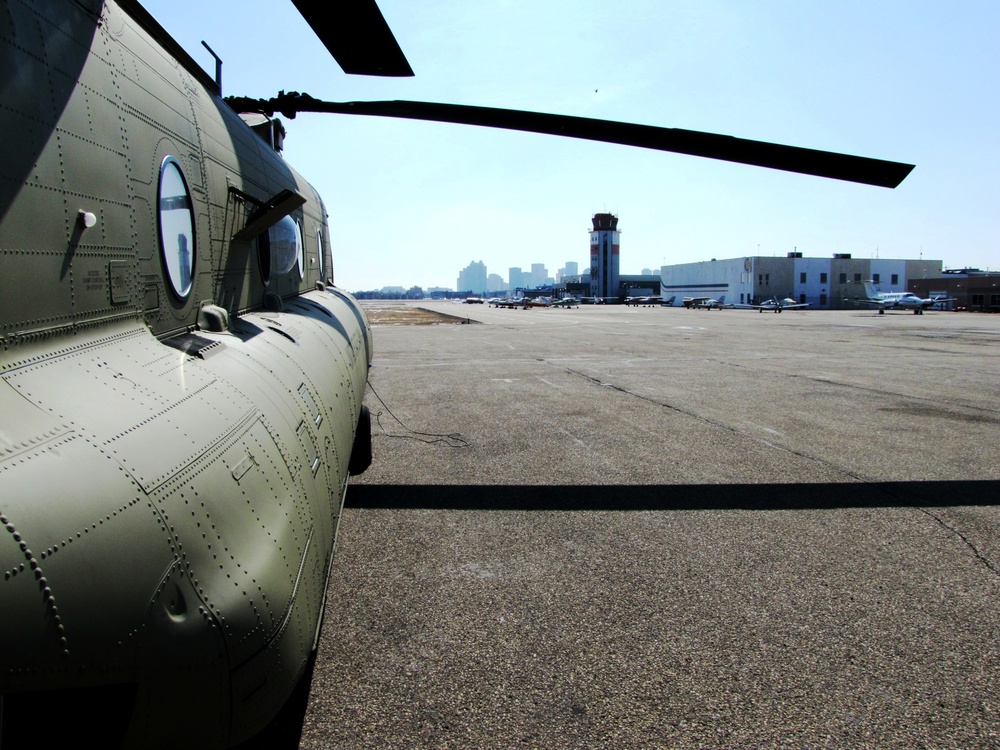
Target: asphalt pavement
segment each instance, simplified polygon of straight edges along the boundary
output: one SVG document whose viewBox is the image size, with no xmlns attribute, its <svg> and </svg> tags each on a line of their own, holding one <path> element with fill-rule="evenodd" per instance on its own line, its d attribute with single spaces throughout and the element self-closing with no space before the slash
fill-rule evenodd
<svg viewBox="0 0 1000 750">
<path fill-rule="evenodd" d="M 758 312 L 593 306 L 574 309 L 508 310 L 443 302 L 422 304 L 459 322 L 405 326 L 415 303 L 374 306 L 375 352 L 368 397 L 374 420 L 374 463 L 348 490 L 302 748 L 999 748 L 1000 725 L 1000 317 L 965 313 L 879 314 L 868 310 Z"/>
</svg>

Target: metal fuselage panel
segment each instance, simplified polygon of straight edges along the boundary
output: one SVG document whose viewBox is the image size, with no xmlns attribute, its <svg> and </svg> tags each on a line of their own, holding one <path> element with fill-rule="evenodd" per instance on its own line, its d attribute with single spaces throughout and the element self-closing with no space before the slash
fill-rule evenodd
<svg viewBox="0 0 1000 750">
<path fill-rule="evenodd" d="M 26 338 L 118 318 L 141 317 L 159 337 L 195 325 L 200 302 L 210 300 L 233 312 L 261 307 L 265 291 L 285 299 L 315 287 L 331 269 L 325 207 L 316 191 L 249 129 L 231 109 L 198 82 L 112 1 L 105 4 L 99 19 L 69 0 L 57 3 L 61 14 L 48 3 L 13 0 L 0 13 L 0 54 L 3 61 L 0 118 L 4 139 L 0 186 L 0 267 L 6 287 L 0 302 L 0 342 L 7 348 Z M 233 240 L 255 206 L 239 194 L 264 202 L 285 188 L 301 192 L 307 202 L 292 214 L 302 233 L 304 252 L 303 273 L 273 274 L 266 289 L 260 273 L 256 240 Z M 197 247 L 191 293 L 181 300 L 167 282 L 159 243 L 158 178 L 166 157 L 177 159 L 190 190 Z M 95 216 L 90 228 L 82 222 L 81 211 Z"/>
<path fill-rule="evenodd" d="M 251 737 L 277 713 L 292 690 L 314 646 L 371 354 L 371 330 L 355 300 L 338 290 L 315 289 L 331 268 L 325 209 L 317 193 L 117 4 L 13 1 L 0 8 L 0 125 L 4 133 L 0 173 L 0 482 L 0 697 L 60 690 L 134 684 L 135 705 L 126 736 L 129 746 L 225 746 Z M 291 214 L 303 237 L 303 260 L 299 266 L 262 277 L 256 240 L 234 240 L 254 206 L 283 190 L 295 190 L 307 200 Z M 196 238 L 190 294 L 176 293 L 159 241 L 161 167 L 169 157 L 179 164 L 188 185 Z M 229 327 L 211 333 L 197 329 L 199 308 L 207 302 L 229 311 Z"/>
</svg>

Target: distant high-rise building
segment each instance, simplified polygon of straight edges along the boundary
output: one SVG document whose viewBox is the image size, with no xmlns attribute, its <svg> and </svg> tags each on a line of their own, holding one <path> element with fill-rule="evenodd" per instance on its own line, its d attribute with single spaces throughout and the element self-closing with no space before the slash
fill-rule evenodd
<svg viewBox="0 0 1000 750">
<path fill-rule="evenodd" d="M 487 279 L 487 291 L 491 293 L 496 292 L 505 291 L 506 287 L 504 282 L 501 276 L 494 273 L 489 273 Z"/>
<path fill-rule="evenodd" d="M 590 235 L 590 280 L 592 296 L 603 297 L 614 297 L 619 295 L 619 265 L 620 233 L 617 229 L 618 217 L 609 213 L 594 214 L 592 221 L 593 230 Z"/>
<path fill-rule="evenodd" d="M 481 261 L 477 262 L 472 262 L 464 269 L 459 274 L 456 287 L 457 291 L 467 291 L 477 294 L 485 294 L 487 290 L 487 272 L 485 264 Z"/>
<path fill-rule="evenodd" d="M 536 287 L 543 286 L 548 278 L 548 273 L 544 264 L 540 263 L 533 263 L 531 266 L 531 286 Z"/>
<path fill-rule="evenodd" d="M 566 263 L 565 267 L 558 269 L 555 280 L 559 284 L 564 283 L 568 280 L 576 280 L 579 275 L 578 264 L 579 263 L 572 261 Z"/>
<path fill-rule="evenodd" d="M 509 267 L 509 289 L 512 294 L 517 288 L 524 288 L 530 286 L 530 275 L 522 271 L 521 267 Z"/>
</svg>

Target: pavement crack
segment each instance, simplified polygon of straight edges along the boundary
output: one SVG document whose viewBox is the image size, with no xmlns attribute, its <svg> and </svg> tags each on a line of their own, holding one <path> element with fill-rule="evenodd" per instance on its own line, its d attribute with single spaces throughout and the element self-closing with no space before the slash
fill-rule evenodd
<svg viewBox="0 0 1000 750">
<path fill-rule="evenodd" d="M 1000 414 L 1000 410 L 987 408 L 980 404 L 971 405 L 962 401 L 918 396 L 903 390 L 895 391 L 867 386 L 834 379 L 832 377 L 757 368 L 743 363 L 706 358 L 706 361 L 720 368 L 725 367 L 738 370 L 744 370 L 759 374 L 765 374 L 769 377 L 783 377 L 792 380 L 802 380 L 812 383 L 834 387 L 878 397 L 887 397 L 936 406 L 943 404 L 960 409 L 970 410 L 979 413 Z"/>
<path fill-rule="evenodd" d="M 975 558 L 985 567 L 995 575 L 1000 577 L 1000 568 L 994 563 L 978 548 L 974 542 L 955 527 L 933 512 L 930 508 L 917 506 L 913 506 L 920 512 L 928 516 L 936 522 L 947 531 L 959 539 L 972 553 Z"/>
</svg>

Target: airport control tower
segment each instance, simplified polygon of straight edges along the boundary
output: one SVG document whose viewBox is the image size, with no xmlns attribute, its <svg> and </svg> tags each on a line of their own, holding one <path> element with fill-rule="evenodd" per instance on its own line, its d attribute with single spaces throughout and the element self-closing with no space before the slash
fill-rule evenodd
<svg viewBox="0 0 1000 750">
<path fill-rule="evenodd" d="M 599 213 L 594 215 L 592 221 L 593 229 L 590 235 L 590 274 L 591 296 L 598 297 L 617 297 L 619 293 L 619 259 L 620 233 L 617 229 L 618 217 L 609 213 Z"/>
</svg>

